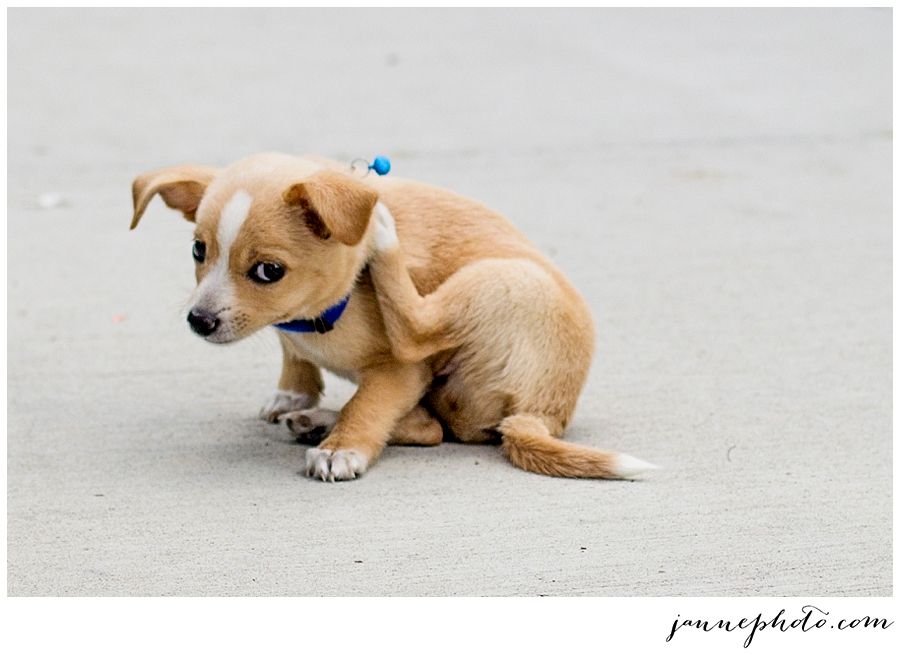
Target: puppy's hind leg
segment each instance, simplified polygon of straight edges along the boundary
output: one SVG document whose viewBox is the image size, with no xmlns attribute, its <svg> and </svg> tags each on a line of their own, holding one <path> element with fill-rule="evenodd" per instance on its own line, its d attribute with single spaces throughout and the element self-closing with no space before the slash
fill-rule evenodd
<svg viewBox="0 0 900 654">
<path fill-rule="evenodd" d="M 395 445 L 435 446 L 441 443 L 443 439 L 443 429 L 440 423 L 421 405 L 417 405 L 405 416 L 399 420 L 392 430 L 388 445 Z"/>
<path fill-rule="evenodd" d="M 406 268 L 402 253 L 397 246 L 389 250 L 380 251 L 370 263 L 370 268 L 387 333 L 394 355 L 401 361 L 411 363 L 421 361 L 438 352 L 452 348 L 455 344 L 447 329 L 446 306 L 442 305 L 442 296 L 435 297 L 446 286 L 447 282 L 431 295 L 422 297 L 413 283 Z"/>
<path fill-rule="evenodd" d="M 451 275 L 436 289 L 426 296 L 420 295 L 407 270 L 390 213 L 380 205 L 376 210 L 377 226 L 375 234 L 376 253 L 370 262 L 370 270 L 394 356 L 405 364 L 419 362 L 436 353 L 458 347 L 471 340 L 475 332 L 480 333 L 479 341 L 484 344 L 493 335 L 504 332 L 512 309 L 518 306 L 519 312 L 535 293 L 543 293 L 551 279 L 535 262 L 518 258 L 476 260 L 462 267 Z"/>
</svg>

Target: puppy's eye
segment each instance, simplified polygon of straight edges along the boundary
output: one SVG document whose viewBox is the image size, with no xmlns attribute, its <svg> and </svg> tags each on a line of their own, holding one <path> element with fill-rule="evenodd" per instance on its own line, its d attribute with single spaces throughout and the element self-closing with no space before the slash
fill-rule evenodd
<svg viewBox="0 0 900 654">
<path fill-rule="evenodd" d="M 272 283 L 281 279 L 285 273 L 284 268 L 278 264 L 270 262 L 261 262 L 254 265 L 247 274 L 253 280 L 259 283 Z"/>
<path fill-rule="evenodd" d="M 204 242 L 197 240 L 193 241 L 192 253 L 193 257 L 196 262 L 201 263 L 205 260 L 206 252 L 206 246 Z"/>
</svg>

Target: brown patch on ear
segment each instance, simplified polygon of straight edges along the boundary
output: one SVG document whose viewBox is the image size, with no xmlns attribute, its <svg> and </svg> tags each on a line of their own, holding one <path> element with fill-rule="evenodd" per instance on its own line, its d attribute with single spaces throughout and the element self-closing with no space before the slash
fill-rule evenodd
<svg viewBox="0 0 900 654">
<path fill-rule="evenodd" d="M 327 239 L 333 235 L 338 241 L 350 246 L 358 244 L 367 229 L 369 219 L 379 197 L 375 191 L 356 180 L 338 172 L 327 170 L 312 175 L 308 180 L 293 185 L 284 192 L 282 197 L 286 204 L 300 209 L 309 228 L 318 238 Z"/>
<path fill-rule="evenodd" d="M 136 178 L 132 185 L 134 213 L 130 228 L 134 230 L 151 200 L 158 193 L 170 208 L 181 211 L 186 219 L 193 222 L 197 208 L 208 185 L 218 173 L 218 169 L 204 166 L 192 166 L 187 165 L 160 169 L 146 173 Z"/>
<path fill-rule="evenodd" d="M 301 209 L 306 225 L 314 235 L 323 240 L 328 239 L 333 235 L 325 223 L 306 197 L 300 197 L 297 201 L 297 205 Z"/>
</svg>

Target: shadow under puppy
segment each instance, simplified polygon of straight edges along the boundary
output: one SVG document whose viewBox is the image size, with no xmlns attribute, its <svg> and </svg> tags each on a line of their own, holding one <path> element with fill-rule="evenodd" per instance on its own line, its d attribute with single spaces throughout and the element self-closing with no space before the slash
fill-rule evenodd
<svg viewBox="0 0 900 654">
<path fill-rule="evenodd" d="M 632 457 L 558 441 L 571 417 L 588 372 L 593 349 L 593 324 L 586 304 L 562 274 L 503 217 L 474 201 L 422 183 L 394 178 L 357 179 L 340 165 L 323 159 L 260 153 L 221 169 L 199 166 L 179 166 L 148 172 L 133 181 L 134 229 L 155 194 L 196 224 L 193 248 L 197 282 L 187 320 L 194 331 L 211 343 L 232 343 L 268 325 L 276 325 L 284 356 L 279 386 L 260 413 L 268 421 L 283 420 L 299 436 L 328 435 L 306 454 L 306 474 L 324 480 L 348 480 L 365 472 L 387 444 L 437 445 L 443 437 L 442 421 L 460 441 L 482 443 L 501 437 L 503 450 L 514 464 L 527 470 L 556 476 L 628 478 L 656 467 Z M 358 384 L 356 392 L 339 413 L 315 408 L 322 388 L 321 367 Z"/>
</svg>

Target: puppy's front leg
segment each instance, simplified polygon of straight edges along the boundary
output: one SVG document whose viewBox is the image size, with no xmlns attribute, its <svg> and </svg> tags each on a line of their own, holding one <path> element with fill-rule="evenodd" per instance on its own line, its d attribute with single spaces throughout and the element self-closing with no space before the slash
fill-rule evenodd
<svg viewBox="0 0 900 654">
<path fill-rule="evenodd" d="M 418 403 L 431 379 L 431 370 L 424 364 L 403 364 L 390 362 L 363 370 L 360 374 L 358 389 L 342 410 L 330 435 L 317 447 L 306 452 L 306 471 L 309 476 L 330 481 L 354 479 L 367 469 L 384 448 L 396 423 Z"/>
<path fill-rule="evenodd" d="M 315 365 L 296 356 L 293 351 L 286 336 L 279 333 L 279 339 L 282 345 L 283 355 L 282 371 L 277 388 L 270 396 L 260 411 L 259 417 L 268 422 L 277 422 L 285 414 L 302 410 L 315 406 L 318 402 L 323 385 L 320 371 Z"/>
</svg>

